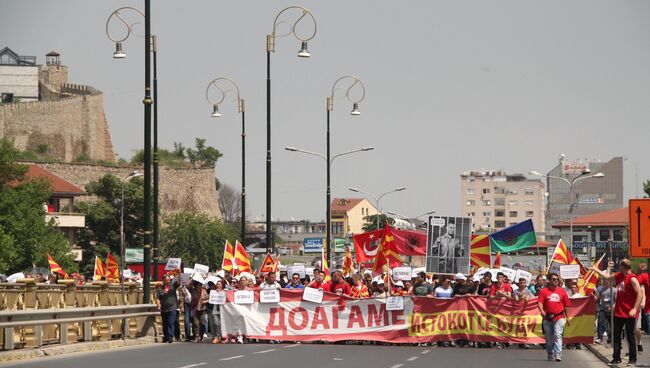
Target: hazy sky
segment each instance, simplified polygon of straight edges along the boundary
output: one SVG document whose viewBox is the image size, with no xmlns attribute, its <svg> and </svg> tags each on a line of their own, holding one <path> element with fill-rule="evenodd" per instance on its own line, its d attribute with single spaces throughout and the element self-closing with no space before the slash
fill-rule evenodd
<svg viewBox="0 0 650 368">
<path fill-rule="evenodd" d="M 337 78 L 348 73 L 360 76 L 368 90 L 359 117 L 350 117 L 348 101 L 336 99 L 331 121 L 333 154 L 369 145 L 376 150 L 339 158 L 332 167 L 332 197 L 357 196 L 346 188 L 354 186 L 377 195 L 403 185 L 408 190 L 388 195 L 382 202 L 383 209 L 413 216 L 432 210 L 444 215 L 460 215 L 459 174 L 470 169 L 502 169 L 509 173 L 546 172 L 554 166 L 561 152 L 571 159 L 609 160 L 613 156 L 627 156 L 624 169 L 626 199 L 635 196 L 638 181 L 650 179 L 650 22 L 650 1 L 519 1 L 307 1 L 296 3 L 281 1 L 152 1 L 152 31 L 159 36 L 159 143 L 169 149 L 175 141 L 193 147 L 195 137 L 203 137 L 224 154 L 215 170 L 220 180 L 240 188 L 241 171 L 240 120 L 234 100 L 222 106 L 223 117 L 215 120 L 203 93 L 210 79 L 225 75 L 238 82 L 247 108 L 247 190 L 250 220 L 265 214 L 266 95 L 265 39 L 279 10 L 294 4 L 310 8 L 318 21 L 318 33 L 310 45 L 311 59 L 296 58 L 301 43 L 292 37 L 279 38 L 272 58 L 273 106 L 273 218 L 325 219 L 325 162 L 320 158 L 284 151 L 286 145 L 325 153 L 325 100 Z M 127 159 L 143 142 L 143 38 L 134 37 L 124 43 L 127 60 L 112 60 L 114 46 L 105 35 L 105 21 L 113 10 L 125 5 L 144 7 L 143 1 L 53 1 L 3 0 L 0 4 L 0 31 L 2 43 L 22 55 L 36 55 L 40 64 L 51 49 L 61 53 L 62 64 L 69 66 L 70 82 L 91 85 L 104 92 L 106 112 L 116 152 Z"/>
</svg>

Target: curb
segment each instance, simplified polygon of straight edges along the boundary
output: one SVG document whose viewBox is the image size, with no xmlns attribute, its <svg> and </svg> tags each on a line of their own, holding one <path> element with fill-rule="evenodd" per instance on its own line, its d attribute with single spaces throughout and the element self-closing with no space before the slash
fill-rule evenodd
<svg viewBox="0 0 650 368">
<path fill-rule="evenodd" d="M 0 352 L 0 363 L 38 358 L 49 356 L 57 356 L 65 354 L 74 353 L 96 351 L 106 350 L 116 348 L 141 345 L 152 344 L 158 340 L 154 337 L 144 337 L 135 339 L 102 341 L 92 342 L 83 342 L 71 344 L 37 348 L 21 349 Z"/>
<path fill-rule="evenodd" d="M 591 344 L 583 344 L 583 345 L 604 363 L 608 365 L 610 360 L 611 359 L 606 356 L 593 345 Z"/>
</svg>

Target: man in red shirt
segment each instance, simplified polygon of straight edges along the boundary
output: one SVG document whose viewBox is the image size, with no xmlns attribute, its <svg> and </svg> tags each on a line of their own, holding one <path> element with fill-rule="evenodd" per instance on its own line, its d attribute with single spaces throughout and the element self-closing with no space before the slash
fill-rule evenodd
<svg viewBox="0 0 650 368">
<path fill-rule="evenodd" d="M 331 274 L 332 280 L 325 286 L 322 288 L 326 291 L 340 295 L 350 296 L 351 290 L 350 286 L 344 279 L 341 271 L 337 270 Z"/>
<path fill-rule="evenodd" d="M 632 366 L 636 365 L 637 351 L 636 338 L 634 332 L 636 320 L 643 297 L 643 293 L 637 277 L 631 271 L 631 263 L 629 259 L 624 259 L 619 262 L 620 271 L 611 275 L 611 269 L 614 265 L 613 261 L 608 262 L 606 273 L 595 267 L 590 268 L 602 276 L 607 278 L 614 279 L 617 290 L 616 302 L 614 306 L 613 343 L 613 358 L 611 362 L 614 365 L 621 364 L 622 334 L 624 327 L 629 346 L 629 359 L 628 366 Z"/>
<path fill-rule="evenodd" d="M 642 318 L 641 314 L 646 314 L 646 320 L 648 325 L 650 323 L 647 319 L 650 315 L 650 279 L 649 275 L 647 271 L 647 264 L 642 262 L 638 265 L 639 267 L 639 272 L 637 278 L 642 289 L 644 297 L 640 306 L 641 309 L 636 321 L 635 337 L 637 338 L 637 350 L 640 355 L 643 351 L 643 347 L 641 344 L 641 332 L 642 328 L 641 324 Z M 644 326 L 646 331 L 650 331 L 647 326 Z"/>
<path fill-rule="evenodd" d="M 562 361 L 562 341 L 565 324 L 569 325 L 565 308 L 570 304 L 569 298 L 565 290 L 558 286 L 559 280 L 559 276 L 555 273 L 548 274 L 549 285 L 545 288 L 541 289 L 538 295 L 538 307 L 543 320 L 543 329 L 545 337 L 547 356 L 547 360 Z"/>
<path fill-rule="evenodd" d="M 498 271 L 497 276 L 497 283 L 493 283 L 490 288 L 489 294 L 490 298 L 503 298 L 510 299 L 513 291 L 511 285 L 505 282 L 506 278 L 504 273 Z"/>
<path fill-rule="evenodd" d="M 326 283 L 324 279 L 325 275 L 324 271 L 316 270 L 314 272 L 314 280 L 313 280 L 306 286 L 311 288 L 320 289 L 324 289 L 324 286 Z"/>
</svg>

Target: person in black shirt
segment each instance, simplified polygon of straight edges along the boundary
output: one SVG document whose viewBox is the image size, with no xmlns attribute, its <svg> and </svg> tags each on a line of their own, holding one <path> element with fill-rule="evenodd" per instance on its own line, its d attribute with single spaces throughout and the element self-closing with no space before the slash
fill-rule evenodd
<svg viewBox="0 0 650 368">
<path fill-rule="evenodd" d="M 156 293 L 157 296 L 156 301 L 157 308 L 161 313 L 163 329 L 163 342 L 172 343 L 174 336 L 174 329 L 176 314 L 177 316 L 176 310 L 179 309 L 176 291 L 178 284 L 176 280 L 172 283 L 171 277 L 168 275 L 163 276 L 163 284 L 158 289 Z"/>
</svg>

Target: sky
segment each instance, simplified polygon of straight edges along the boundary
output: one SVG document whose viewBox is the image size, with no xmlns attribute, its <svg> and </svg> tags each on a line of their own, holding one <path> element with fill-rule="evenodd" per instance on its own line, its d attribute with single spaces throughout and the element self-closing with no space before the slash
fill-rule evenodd
<svg viewBox="0 0 650 368">
<path fill-rule="evenodd" d="M 326 168 L 324 159 L 283 150 L 287 145 L 325 154 L 326 100 L 336 79 L 344 75 L 358 75 L 367 89 L 360 116 L 350 116 L 351 105 L 337 89 L 331 120 L 331 154 L 373 145 L 374 150 L 338 158 L 332 166 L 332 197 L 359 197 L 347 188 L 355 187 L 376 195 L 404 186 L 407 190 L 385 196 L 380 207 L 410 217 L 434 210 L 441 215 L 461 215 L 460 174 L 467 170 L 500 169 L 508 173 L 547 172 L 555 166 L 561 153 L 571 160 L 606 160 L 623 155 L 625 200 L 642 193 L 641 181 L 650 179 L 650 123 L 650 1 L 550 0 L 384 1 L 305 1 L 297 3 L 265 0 L 235 1 L 197 0 L 188 2 L 152 1 L 152 32 L 158 36 L 159 147 L 171 149 L 175 141 L 191 147 L 198 136 L 224 153 L 215 170 L 219 181 L 241 188 L 241 118 L 231 95 L 221 106 L 222 118 L 210 118 L 211 108 L 205 98 L 205 88 L 214 77 L 228 77 L 236 81 L 246 102 L 246 171 L 249 220 L 265 218 L 266 106 L 266 35 L 271 32 L 275 15 L 292 4 L 307 7 L 316 16 L 317 34 L 309 44 L 311 59 L 297 58 L 300 42 L 292 36 L 277 38 L 276 52 L 271 55 L 272 101 L 272 218 L 325 220 Z M 21 55 L 36 55 L 40 64 L 49 50 L 61 53 L 61 63 L 69 67 L 69 82 L 90 85 L 102 91 L 115 152 L 124 159 L 143 146 L 144 38 L 133 36 L 123 43 L 127 59 L 113 60 L 114 44 L 106 37 L 106 20 L 113 10 L 123 6 L 144 7 L 144 1 L 3 0 L 0 4 L 1 47 L 7 46 Z M 288 13 L 279 20 L 294 21 L 297 13 Z M 298 30 L 311 32 L 304 23 Z"/>
</svg>

